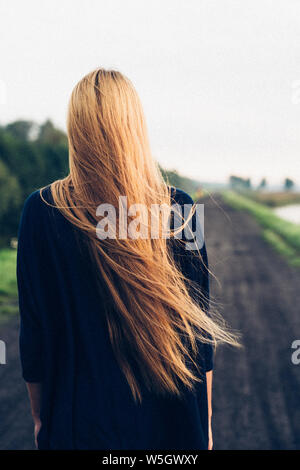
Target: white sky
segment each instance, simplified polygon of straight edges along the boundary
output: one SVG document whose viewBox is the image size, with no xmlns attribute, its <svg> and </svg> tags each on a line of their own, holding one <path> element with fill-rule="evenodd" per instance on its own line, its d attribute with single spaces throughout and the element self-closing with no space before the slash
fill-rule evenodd
<svg viewBox="0 0 300 470">
<path fill-rule="evenodd" d="M 42 121 L 49 117 L 57 125 L 64 128 L 67 103 L 72 88 L 82 76 L 97 66 L 115 67 L 128 76 L 136 86 L 144 106 L 154 155 L 165 167 L 176 168 L 184 174 L 207 181 L 223 181 L 232 173 L 251 177 L 255 182 L 264 176 L 272 183 L 279 183 L 286 175 L 300 181 L 300 0 L 294 0 L 87 0 L 0 0 L 0 124 L 20 118 Z"/>
</svg>

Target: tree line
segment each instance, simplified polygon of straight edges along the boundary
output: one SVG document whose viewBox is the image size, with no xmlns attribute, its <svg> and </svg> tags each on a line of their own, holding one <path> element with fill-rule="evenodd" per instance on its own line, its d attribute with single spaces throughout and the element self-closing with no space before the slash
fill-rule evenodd
<svg viewBox="0 0 300 470">
<path fill-rule="evenodd" d="M 17 121 L 0 127 L 0 222 L 1 228 L 0 245 L 6 245 L 11 237 L 16 237 L 21 212 L 24 201 L 30 193 L 54 180 L 66 176 L 68 169 L 68 148 L 66 135 L 60 130 L 54 127 L 51 121 L 47 120 L 43 125 L 38 125 L 30 121 Z"/>
<path fill-rule="evenodd" d="M 253 187 L 252 183 L 250 178 L 244 178 L 239 176 L 231 175 L 229 178 L 229 183 L 231 188 L 235 190 L 245 191 L 254 189 L 255 190 L 261 191 L 265 189 L 268 185 L 266 178 L 262 178 L 260 182 L 257 187 Z M 286 191 L 292 191 L 295 186 L 295 182 L 290 178 L 285 178 L 283 182 L 283 190 Z"/>
</svg>

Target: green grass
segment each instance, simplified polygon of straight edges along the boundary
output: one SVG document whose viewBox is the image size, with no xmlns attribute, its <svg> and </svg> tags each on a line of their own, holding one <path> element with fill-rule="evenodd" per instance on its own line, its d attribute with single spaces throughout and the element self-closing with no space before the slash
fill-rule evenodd
<svg viewBox="0 0 300 470">
<path fill-rule="evenodd" d="M 263 237 L 267 242 L 271 244 L 276 251 L 281 255 L 288 259 L 291 265 L 298 267 L 300 267 L 300 255 L 291 247 L 279 236 L 275 233 L 270 230 L 266 229 L 263 232 Z"/>
<path fill-rule="evenodd" d="M 0 251 L 0 321 L 1 323 L 6 320 L 12 315 L 18 312 L 17 292 L 16 269 L 16 250 L 4 249 Z"/>
<path fill-rule="evenodd" d="M 300 266 L 300 226 L 284 220 L 274 214 L 270 208 L 262 204 L 258 203 L 247 197 L 231 191 L 225 191 L 222 195 L 225 202 L 236 209 L 246 211 L 250 213 L 264 229 L 263 234 L 264 238 L 283 256 L 294 266 Z"/>
</svg>

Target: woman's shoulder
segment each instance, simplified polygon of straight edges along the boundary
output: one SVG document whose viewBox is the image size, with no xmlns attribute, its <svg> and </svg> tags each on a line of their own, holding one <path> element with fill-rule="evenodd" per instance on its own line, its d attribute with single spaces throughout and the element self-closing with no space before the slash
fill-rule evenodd
<svg viewBox="0 0 300 470">
<path fill-rule="evenodd" d="M 52 197 L 51 192 L 51 188 L 49 184 L 48 186 L 38 189 L 32 192 L 26 199 L 24 203 L 21 218 L 20 225 L 26 226 L 27 230 L 32 230 L 32 229 L 41 231 L 46 224 L 47 228 L 49 225 L 49 220 L 52 220 L 56 213 L 58 212 L 54 206 Z"/>
<path fill-rule="evenodd" d="M 34 191 L 27 197 L 24 203 L 19 225 L 18 238 L 27 239 L 25 240 L 31 239 L 32 242 L 40 246 L 46 247 L 46 244 L 52 243 L 64 240 L 68 240 L 68 243 L 71 244 L 73 227 L 71 223 L 65 218 L 59 209 L 55 206 L 51 191 L 51 185 L 47 186 Z"/>
<path fill-rule="evenodd" d="M 38 189 L 32 192 L 26 199 L 24 203 L 23 210 L 24 211 L 30 211 L 33 209 L 35 210 L 42 209 L 49 204 L 53 203 L 52 202 L 51 189 L 49 184 L 48 186 Z"/>
<path fill-rule="evenodd" d="M 189 204 L 193 205 L 195 203 L 194 202 L 191 196 L 183 190 L 179 188 L 171 186 L 170 185 L 171 195 L 171 200 L 180 205 Z"/>
<path fill-rule="evenodd" d="M 201 252 L 201 250 L 205 250 L 204 235 L 204 218 L 203 205 L 196 204 L 195 211 L 193 210 L 194 202 L 193 198 L 187 193 L 183 190 L 179 188 L 171 187 L 171 204 L 177 204 L 181 206 L 181 212 L 180 216 L 188 222 L 183 232 L 183 240 L 188 233 L 188 240 L 194 239 L 195 243 L 190 245 L 188 249 L 191 250 L 195 250 L 199 248 Z M 179 223 L 182 220 L 182 219 L 179 219 Z"/>
</svg>

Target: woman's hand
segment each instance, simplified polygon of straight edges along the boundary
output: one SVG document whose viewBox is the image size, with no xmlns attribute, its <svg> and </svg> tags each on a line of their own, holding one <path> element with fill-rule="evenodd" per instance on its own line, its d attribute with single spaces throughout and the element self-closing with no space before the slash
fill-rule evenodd
<svg viewBox="0 0 300 470">
<path fill-rule="evenodd" d="M 37 437 L 42 425 L 41 421 L 40 419 L 36 419 L 34 422 L 34 432 L 35 442 L 36 448 L 38 448 Z"/>
<path fill-rule="evenodd" d="M 26 383 L 30 400 L 31 405 L 31 409 L 34 425 L 34 430 L 35 444 L 38 449 L 37 438 L 37 437 L 42 425 L 40 418 L 41 399 L 42 395 L 42 384 L 37 382 L 36 383 L 30 382 L 31 383 Z"/>
<path fill-rule="evenodd" d="M 206 372 L 207 391 L 208 409 L 208 450 L 212 450 L 213 448 L 212 424 L 212 390 L 213 370 Z"/>
<path fill-rule="evenodd" d="M 209 419 L 209 423 L 208 436 L 209 439 L 208 444 L 208 450 L 212 450 L 213 448 L 213 439 L 212 430 L 211 419 Z"/>
</svg>

